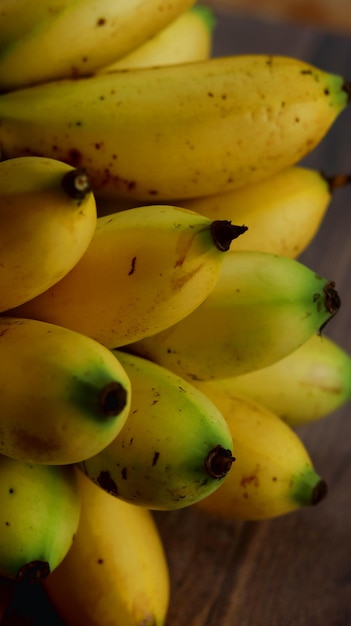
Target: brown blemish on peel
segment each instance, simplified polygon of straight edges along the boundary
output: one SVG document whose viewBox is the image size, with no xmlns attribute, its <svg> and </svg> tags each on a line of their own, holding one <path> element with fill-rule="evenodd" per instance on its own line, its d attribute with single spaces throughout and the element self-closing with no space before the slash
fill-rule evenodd
<svg viewBox="0 0 351 626">
<path fill-rule="evenodd" d="M 117 486 L 115 482 L 108 471 L 101 471 L 98 476 L 96 480 L 96 483 L 105 491 L 115 496 L 118 496 L 118 491 Z"/>
<path fill-rule="evenodd" d="M 134 274 L 136 262 L 137 257 L 135 256 L 134 256 L 131 261 L 131 265 L 130 269 L 128 273 L 129 276 Z"/>
</svg>

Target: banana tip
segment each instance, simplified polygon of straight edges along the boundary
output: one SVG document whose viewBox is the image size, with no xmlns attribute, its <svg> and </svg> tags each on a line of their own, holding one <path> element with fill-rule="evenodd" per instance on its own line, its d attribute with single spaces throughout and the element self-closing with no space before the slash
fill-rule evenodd
<svg viewBox="0 0 351 626">
<path fill-rule="evenodd" d="M 351 81 L 349 81 L 345 79 L 343 85 L 343 89 L 346 93 L 348 98 L 348 102 L 351 102 Z"/>
<path fill-rule="evenodd" d="M 207 456 L 205 460 L 205 467 L 208 474 L 213 478 L 217 479 L 221 479 L 225 477 L 228 473 L 235 459 L 232 455 L 232 452 L 228 449 L 223 448 L 221 445 L 217 445 L 217 446 L 211 449 Z"/>
<path fill-rule="evenodd" d="M 240 226 L 234 225 L 228 220 L 214 220 L 211 224 L 211 232 L 213 240 L 216 246 L 219 250 L 224 252 L 229 250 L 232 241 L 248 230 L 248 227 L 244 225 Z"/>
<path fill-rule="evenodd" d="M 125 408 L 127 401 L 127 392 L 125 388 L 118 382 L 111 382 L 102 389 L 100 396 L 100 407 L 104 416 L 108 417 L 117 415 Z"/>
<path fill-rule="evenodd" d="M 312 505 L 316 505 L 322 501 L 326 496 L 328 492 L 328 487 L 326 482 L 322 479 L 320 479 L 316 484 L 312 492 L 311 503 Z"/>
<path fill-rule="evenodd" d="M 17 574 L 16 579 L 27 583 L 33 583 L 40 582 L 50 574 L 50 566 L 48 562 L 39 560 L 35 560 L 28 563 L 21 567 L 21 568 Z"/>
<path fill-rule="evenodd" d="M 63 188 L 65 192 L 70 198 L 78 200 L 83 200 L 91 191 L 91 186 L 89 177 L 87 173 L 84 169 L 73 169 L 64 174 L 61 183 Z"/>
</svg>

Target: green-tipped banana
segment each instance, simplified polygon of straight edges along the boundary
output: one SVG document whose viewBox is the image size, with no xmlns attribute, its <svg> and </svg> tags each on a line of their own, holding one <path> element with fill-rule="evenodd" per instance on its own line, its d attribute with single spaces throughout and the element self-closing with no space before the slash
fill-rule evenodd
<svg viewBox="0 0 351 626">
<path fill-rule="evenodd" d="M 232 465 L 232 441 L 227 424 L 210 400 L 190 384 L 167 370 L 149 361 L 115 350 L 114 354 L 126 371 L 131 381 L 133 391 L 131 408 L 127 422 L 120 433 L 109 446 L 93 457 L 82 462 L 79 467 L 95 482 L 108 492 L 126 501 L 152 509 L 169 510 L 188 506 L 216 490 L 226 477 Z"/>
<path fill-rule="evenodd" d="M 26 156 L 0 162 L 0 312 L 19 305 L 45 291 L 69 272 L 85 252 L 93 236 L 96 225 L 96 206 L 87 173 L 54 159 Z"/>
<path fill-rule="evenodd" d="M 216 515 L 230 519 L 255 520 L 277 517 L 305 506 L 317 505 L 327 494 L 327 486 L 314 467 L 309 454 L 304 444 L 297 434 L 276 415 L 261 405 L 249 399 L 244 399 L 232 391 L 226 380 L 197 383 L 200 390 L 212 400 L 224 416 L 230 429 L 235 445 L 236 459 L 235 468 L 218 490 L 197 504 L 201 508 Z"/>
<path fill-rule="evenodd" d="M 335 315 L 340 305 L 340 300 L 333 282 L 319 276 L 308 267 L 294 259 L 262 252 L 246 251 L 237 251 L 226 256 L 219 279 L 211 293 L 201 305 L 184 319 L 162 332 L 134 343 L 126 348 L 130 351 L 155 361 L 189 380 L 224 378 L 241 374 L 265 367 L 286 356 L 301 345 Z"/>
<path fill-rule="evenodd" d="M 4 576 L 22 581 L 35 582 L 47 577 L 54 570 L 67 554 L 72 544 L 78 525 L 80 514 L 80 496 L 73 466 L 49 466 L 22 462 L 0 454 L 0 524 L 1 528 L 0 539 L 0 573 Z"/>
<path fill-rule="evenodd" d="M 0 380 L 0 452 L 23 461 L 48 464 L 65 464 L 77 462 L 96 453 L 112 441 L 124 424 L 130 407 L 131 387 L 129 379 L 122 366 L 104 346 L 85 336 L 55 325 L 29 319 L 0 317 L 0 359 L 3 365 Z"/>
<path fill-rule="evenodd" d="M 284 358 L 265 368 L 239 376 L 228 379 L 227 384 L 234 392 L 248 397 L 259 402 L 281 417 L 286 422 L 293 426 L 315 421 L 337 410 L 351 399 L 351 356 L 340 346 L 325 335 L 315 334 L 296 350 Z"/>
<path fill-rule="evenodd" d="M 87 168 L 96 195 L 117 196 L 137 199 L 141 203 L 202 196 L 227 191 L 264 178 L 299 161 L 319 143 L 349 102 L 351 86 L 343 77 L 328 73 L 298 59 L 272 55 L 236 55 L 171 66 L 135 69 L 70 80 L 55 81 L 2 95 L 0 99 L 0 144 L 5 158 L 29 153 L 55 157 L 72 165 Z"/>
<path fill-rule="evenodd" d="M 10 90 L 33 84 L 65 77 L 75 77 L 83 75 L 89 75 L 101 67 L 128 53 L 168 25 L 180 14 L 193 4 L 195 0 L 176 0 L 160 4 L 159 0 L 75 0 L 15 0 L 3 0 L 1 6 L 0 37 L 0 90 Z"/>
</svg>

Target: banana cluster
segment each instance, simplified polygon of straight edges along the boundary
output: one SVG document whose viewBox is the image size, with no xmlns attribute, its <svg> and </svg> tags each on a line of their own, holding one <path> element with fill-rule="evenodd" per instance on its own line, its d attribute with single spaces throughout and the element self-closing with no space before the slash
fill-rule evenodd
<svg viewBox="0 0 351 626">
<path fill-rule="evenodd" d="M 351 182 L 351 173 L 324 173 L 305 167 L 299 162 L 316 147 L 351 101 L 351 85 L 344 79 L 295 58 L 259 54 L 216 58 L 212 56 L 213 13 L 193 0 L 157 1 L 28 0 L 0 1 L 0 356 L 3 366 L 0 382 L 0 535 L 1 615 L 7 613 L 14 583 L 38 582 L 67 626 L 162 626 L 166 620 L 170 594 L 169 564 L 152 511 L 193 507 L 232 520 L 264 520 L 321 502 L 328 489 L 295 427 L 328 416 L 351 399 L 351 355 L 321 332 L 341 306 L 333 276 L 321 277 L 297 258 L 315 237 L 337 189 Z"/>
</svg>

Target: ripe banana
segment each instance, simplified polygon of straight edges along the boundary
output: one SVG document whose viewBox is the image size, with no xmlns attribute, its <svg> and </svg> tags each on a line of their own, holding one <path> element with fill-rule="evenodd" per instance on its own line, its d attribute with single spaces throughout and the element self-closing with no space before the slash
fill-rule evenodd
<svg viewBox="0 0 351 626">
<path fill-rule="evenodd" d="M 229 219 L 236 223 L 246 223 L 249 231 L 245 237 L 238 240 L 234 250 L 258 250 L 295 258 L 305 250 L 315 236 L 330 205 L 334 190 L 351 182 L 351 175 L 342 175 L 328 176 L 314 169 L 298 166 L 290 166 L 262 181 L 221 194 L 186 200 L 177 200 L 177 204 L 197 212 L 211 219 Z"/>
<path fill-rule="evenodd" d="M 128 210 L 98 219 L 94 235 L 87 251 L 69 274 L 40 296 L 12 310 L 11 314 L 48 321 L 85 334 L 111 348 L 120 346 L 164 329 L 188 314 L 205 299 L 217 281 L 224 256 L 223 252 L 229 248 L 232 239 L 245 231 L 247 227 L 236 227 L 225 221 L 214 222 L 193 212 L 166 205 L 159 205 Z"/>
<path fill-rule="evenodd" d="M 178 64 L 203 60 L 209 58 L 212 52 L 212 35 L 215 23 L 214 13 L 208 6 L 196 4 L 180 15 L 166 27 L 160 31 L 153 37 L 149 39 L 136 49 L 109 65 L 100 69 L 99 72 L 111 72 L 123 69 L 132 69 L 143 67 Z"/>
<path fill-rule="evenodd" d="M 168 329 L 127 346 L 128 350 L 161 364 L 188 380 L 195 380 L 230 377 L 265 367 L 284 357 L 300 346 L 337 312 L 340 302 L 334 283 L 317 275 L 314 271 L 296 260 L 259 251 L 238 251 L 225 256 L 220 276 L 213 290 L 203 303 L 189 315 Z"/>
<path fill-rule="evenodd" d="M 315 334 L 296 350 L 284 358 L 265 368 L 228 379 L 225 384 L 234 392 L 253 399 L 271 410 L 292 426 L 296 426 L 318 420 L 334 411 L 351 400 L 351 357 L 342 347 L 326 336 Z"/>
<path fill-rule="evenodd" d="M 172 66 L 135 69 L 70 80 L 56 81 L 4 94 L 0 97 L 0 143 L 5 158 L 31 153 L 57 158 L 74 166 L 85 167 L 89 173 L 95 195 L 134 197 L 143 203 L 201 196 L 223 192 L 261 180 L 299 161 L 319 143 L 350 100 L 351 86 L 340 76 L 328 73 L 300 60 L 288 57 L 260 55 L 237 55 Z"/>
<path fill-rule="evenodd" d="M 79 466 L 88 477 L 110 493 L 128 502 L 151 509 L 168 510 L 186 507 L 217 489 L 226 477 L 232 465 L 232 440 L 227 426 L 222 416 L 212 403 L 192 385 L 169 371 L 147 360 L 118 351 L 113 351 L 130 378 L 133 391 L 131 407 L 127 422 L 117 437 L 98 454 L 83 461 Z"/>
<path fill-rule="evenodd" d="M 0 523 L 1 527 L 0 540 L 0 571 L 1 575 L 14 579 L 32 582 L 40 581 L 56 568 L 70 549 L 78 526 L 80 511 L 80 497 L 74 467 L 70 465 L 64 466 L 25 463 L 0 454 L 1 485 L 0 490 Z"/>
<path fill-rule="evenodd" d="M 0 311 L 15 307 L 45 291 L 70 271 L 86 250 L 93 236 L 96 224 L 96 205 L 86 173 L 53 159 L 27 156 L 0 162 L 0 280 L 1 284 L 0 301 Z"/>
<path fill-rule="evenodd" d="M 65 464 L 77 462 L 99 451 L 111 441 L 123 426 L 129 412 L 131 391 L 130 381 L 121 365 L 106 348 L 89 338 L 61 327 L 46 323 L 28 319 L 0 317 L 0 359 L 3 364 L 0 386 L 0 452 L 23 461 L 50 464 Z"/>
<path fill-rule="evenodd" d="M 68 0 L 36 0 L 35 5 L 29 0 L 21 0 L 16 2 L 5 0 L 5 4 L 2 8 L 0 32 L 0 90 L 12 90 L 28 85 L 61 78 L 89 75 L 99 68 L 130 52 L 170 23 L 180 14 L 194 3 L 194 0 L 178 0 L 160 4 L 159 0 L 98 0 L 76 0 L 72 3 Z"/>
<path fill-rule="evenodd" d="M 226 419 L 235 443 L 236 455 L 235 471 L 230 472 L 227 478 L 218 490 L 200 502 L 195 504 L 201 509 L 229 519 L 256 520 L 276 517 L 305 506 L 318 504 L 326 495 L 327 487 L 314 468 L 309 453 L 299 436 L 275 414 L 252 400 L 242 398 L 233 391 L 226 380 L 215 380 L 195 384 L 213 401 Z"/>
<path fill-rule="evenodd" d="M 151 513 L 147 509 L 129 504 L 111 496 L 95 485 L 79 471 L 78 482 L 81 494 L 82 508 L 78 530 L 72 547 L 66 557 L 50 576 L 43 581 L 44 588 L 49 599 L 66 626 L 160 626 L 164 624 L 169 602 L 170 584 L 167 560 L 158 530 Z"/>
</svg>

